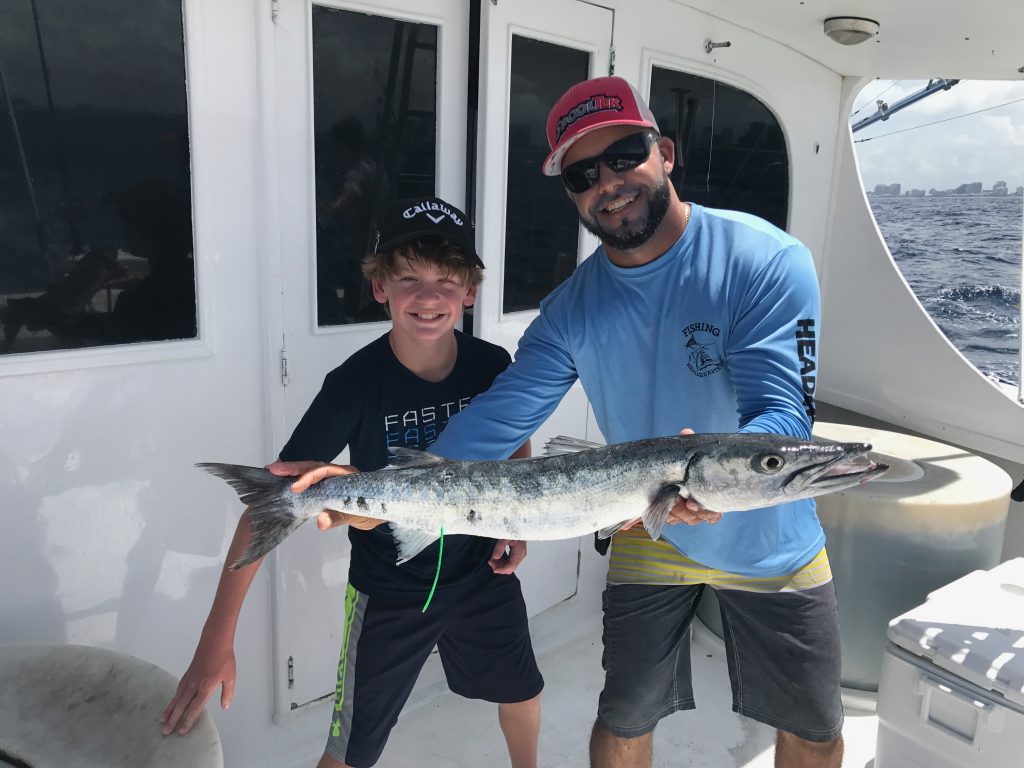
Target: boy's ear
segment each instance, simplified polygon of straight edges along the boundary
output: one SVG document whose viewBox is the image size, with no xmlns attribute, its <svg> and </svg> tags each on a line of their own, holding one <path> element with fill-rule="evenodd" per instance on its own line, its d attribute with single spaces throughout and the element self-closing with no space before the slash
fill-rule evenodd
<svg viewBox="0 0 1024 768">
<path fill-rule="evenodd" d="M 387 304 L 388 299 L 381 282 L 376 276 L 371 279 L 372 292 L 375 300 L 382 304 Z"/>
<path fill-rule="evenodd" d="M 473 306 L 477 297 L 478 285 L 471 285 L 468 290 L 466 296 L 463 300 L 463 305 L 466 307 Z"/>
</svg>

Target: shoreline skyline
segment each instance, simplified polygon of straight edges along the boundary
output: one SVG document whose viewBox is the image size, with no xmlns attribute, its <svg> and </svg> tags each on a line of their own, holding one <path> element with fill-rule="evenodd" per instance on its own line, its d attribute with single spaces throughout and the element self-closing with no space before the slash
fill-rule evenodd
<svg viewBox="0 0 1024 768">
<path fill-rule="evenodd" d="M 887 197 L 935 197 L 958 196 L 997 197 L 1024 197 L 1024 186 L 1018 186 L 1014 189 L 1010 188 L 1005 181 L 1000 180 L 992 183 L 991 187 L 985 188 L 984 183 L 979 181 L 962 183 L 955 187 L 940 190 L 933 187 L 926 190 L 922 188 L 910 186 L 904 188 L 901 182 L 886 184 L 877 184 L 872 188 L 865 187 L 866 194 L 870 196 Z"/>
</svg>

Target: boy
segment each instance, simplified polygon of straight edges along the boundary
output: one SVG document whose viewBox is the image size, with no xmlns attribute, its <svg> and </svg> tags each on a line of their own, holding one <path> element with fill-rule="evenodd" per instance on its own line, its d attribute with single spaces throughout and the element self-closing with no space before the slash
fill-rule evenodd
<svg viewBox="0 0 1024 768">
<path fill-rule="evenodd" d="M 345 601 L 346 619 L 335 706 L 327 746 L 317 768 L 366 768 L 375 764 L 429 654 L 436 643 L 451 691 L 497 703 L 513 768 L 535 768 L 542 680 L 534 659 L 520 586 L 512 572 L 525 554 L 525 543 L 445 535 L 436 591 L 427 611 L 422 611 L 438 570 L 438 543 L 397 567 L 395 547 L 388 526 L 373 518 L 331 513 L 349 525 L 351 552 L 349 580 Z M 464 308 L 473 304 L 483 270 L 465 214 L 437 197 L 405 203 L 385 220 L 374 252 L 364 260 L 363 273 L 371 280 L 374 298 L 391 314 L 392 330 L 357 352 L 327 376 L 323 386 L 271 468 L 276 474 L 298 474 L 335 458 L 348 444 L 353 465 L 367 471 L 388 465 L 388 449 L 394 446 L 426 449 L 453 416 L 511 363 L 506 350 L 454 330 Z M 187 732 L 217 685 L 222 683 L 222 707 L 230 704 L 235 680 L 233 637 L 242 601 L 260 563 L 235 571 L 225 570 L 193 660 L 162 716 L 164 734 Z M 243 513 L 226 559 L 231 564 L 249 541 L 248 517 Z M 335 473 L 359 470 L 329 466 L 323 471 Z M 528 441 L 512 457 L 529 455 Z M 326 512 L 317 523 L 323 528 L 332 523 Z"/>
</svg>

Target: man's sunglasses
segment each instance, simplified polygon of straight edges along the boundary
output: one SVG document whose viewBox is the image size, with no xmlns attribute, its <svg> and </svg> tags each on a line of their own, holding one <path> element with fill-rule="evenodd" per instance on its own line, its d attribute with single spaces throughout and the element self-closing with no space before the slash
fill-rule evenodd
<svg viewBox="0 0 1024 768">
<path fill-rule="evenodd" d="M 631 170 L 644 163 L 648 158 L 652 147 L 660 137 L 653 130 L 632 134 L 610 145 L 599 155 L 583 159 L 562 168 L 561 177 L 564 185 L 570 192 L 581 193 L 591 188 L 597 183 L 600 173 L 599 165 L 602 161 L 612 172 L 619 173 Z"/>
</svg>

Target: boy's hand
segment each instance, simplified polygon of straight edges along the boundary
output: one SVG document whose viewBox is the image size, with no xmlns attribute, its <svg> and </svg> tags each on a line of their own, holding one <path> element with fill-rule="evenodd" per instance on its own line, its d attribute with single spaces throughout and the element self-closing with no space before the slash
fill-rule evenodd
<svg viewBox="0 0 1024 768">
<path fill-rule="evenodd" d="M 267 466 L 268 471 L 277 476 L 298 476 L 297 480 L 292 484 L 291 489 L 293 493 L 302 493 L 314 484 L 330 477 L 358 473 L 359 469 L 353 466 L 311 461 L 301 461 L 287 462 L 279 460 Z M 317 525 L 321 532 L 340 525 L 348 525 L 364 530 L 370 530 L 387 521 L 370 517 L 349 514 L 333 510 L 324 509 L 317 517 Z"/>
<path fill-rule="evenodd" d="M 188 669 L 182 677 L 175 694 L 160 716 L 162 734 L 166 736 L 177 730 L 178 735 L 185 735 L 191 730 L 217 686 L 222 685 L 221 707 L 228 710 L 233 696 L 236 678 L 235 656 L 231 647 L 208 650 L 201 644 Z"/>
<path fill-rule="evenodd" d="M 494 573 L 508 575 L 513 573 L 526 556 L 527 552 L 527 545 L 525 541 L 517 540 L 500 539 L 496 543 L 488 563 Z"/>
<path fill-rule="evenodd" d="M 674 525 L 681 522 L 690 526 L 705 522 L 711 524 L 718 522 L 722 518 L 722 513 L 704 509 L 695 501 L 691 499 L 684 499 L 680 497 L 676 499 L 675 503 L 668 517 L 667 524 Z M 643 522 L 641 518 L 636 518 L 620 529 L 627 530 Z M 685 428 L 680 431 L 679 435 L 692 435 L 696 432 L 689 428 Z"/>
</svg>

